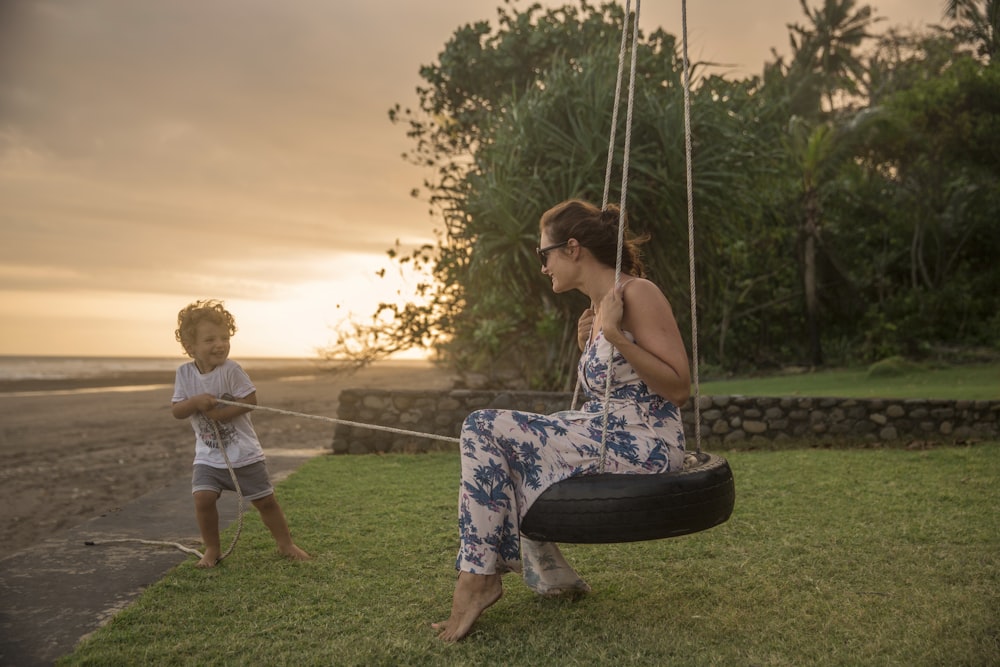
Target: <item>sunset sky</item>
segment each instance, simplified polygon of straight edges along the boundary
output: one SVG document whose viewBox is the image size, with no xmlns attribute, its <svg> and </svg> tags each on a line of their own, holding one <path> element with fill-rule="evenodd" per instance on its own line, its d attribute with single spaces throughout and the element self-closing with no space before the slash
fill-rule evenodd
<svg viewBox="0 0 1000 667">
<path fill-rule="evenodd" d="M 173 336 L 177 311 L 193 299 L 223 298 L 238 320 L 232 356 L 311 356 L 330 339 L 329 327 L 349 316 L 369 317 L 378 302 L 407 287 L 375 276 L 397 238 L 407 247 L 433 240 L 435 225 L 424 202 L 409 197 L 424 175 L 400 158 L 410 147 L 403 127 L 390 124 L 386 113 L 393 104 L 415 105 L 419 66 L 432 63 L 458 25 L 493 17 L 502 0 L 390 0 L 379 2 L 311 0 L 4 0 L 0 6 L 0 355 L 176 356 L 182 353 Z M 788 22 L 805 22 L 798 0 L 718 0 L 688 3 L 691 59 L 726 63 L 735 77 L 759 73 L 771 50 L 788 53 Z M 874 0 L 881 31 L 890 26 L 916 27 L 940 21 L 945 0 Z M 658 27 L 680 36 L 680 0 L 645 0 L 639 24 L 646 33 Z"/>
</svg>

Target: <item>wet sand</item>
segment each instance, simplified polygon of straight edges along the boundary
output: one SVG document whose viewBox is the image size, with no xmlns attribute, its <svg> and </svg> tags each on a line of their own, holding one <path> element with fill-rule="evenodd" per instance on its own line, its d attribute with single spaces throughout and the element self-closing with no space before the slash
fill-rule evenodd
<svg viewBox="0 0 1000 667">
<path fill-rule="evenodd" d="M 194 448 L 193 435 L 188 421 L 173 419 L 170 410 L 174 373 L 146 372 L 76 380 L 0 381 L 0 452 L 4 458 L 0 473 L 0 503 L 6 517 L 0 525 L 0 559 L 61 531 L 114 510 L 136 498 L 190 476 Z M 257 386 L 259 405 L 336 418 L 340 390 L 352 387 L 395 389 L 446 389 L 453 385 L 452 375 L 428 362 L 412 361 L 383 362 L 353 374 L 335 374 L 309 362 L 290 362 L 290 366 L 255 371 L 251 360 L 243 364 Z M 266 453 L 296 450 L 307 455 L 329 452 L 335 428 L 331 423 L 259 411 L 252 418 Z"/>
</svg>

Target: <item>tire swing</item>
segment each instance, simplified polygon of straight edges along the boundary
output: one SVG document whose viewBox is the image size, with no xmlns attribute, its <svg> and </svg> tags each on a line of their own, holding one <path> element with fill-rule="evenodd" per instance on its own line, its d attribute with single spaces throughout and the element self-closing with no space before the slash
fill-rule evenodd
<svg viewBox="0 0 1000 667">
<path fill-rule="evenodd" d="M 686 0 L 682 0 L 685 152 L 686 162 L 690 293 L 691 297 L 692 343 L 696 452 L 687 454 L 683 470 L 657 474 L 634 474 L 604 473 L 610 386 L 610 372 L 606 389 L 600 473 L 571 477 L 553 485 L 539 496 L 521 521 L 520 530 L 524 536 L 537 541 L 572 543 L 619 543 L 675 537 L 709 529 L 726 521 L 732 513 L 735 501 L 735 486 L 732 472 L 726 459 L 701 451 L 700 396 L 698 377 L 697 315 L 694 257 L 689 79 L 686 13 Z M 633 23 L 632 52 L 624 147 L 617 261 L 615 283 L 620 275 L 634 89 L 640 0 L 637 0 Z M 627 0 L 620 53 L 604 192 L 603 209 L 607 206 L 618 107 L 628 30 L 629 4 Z"/>
</svg>

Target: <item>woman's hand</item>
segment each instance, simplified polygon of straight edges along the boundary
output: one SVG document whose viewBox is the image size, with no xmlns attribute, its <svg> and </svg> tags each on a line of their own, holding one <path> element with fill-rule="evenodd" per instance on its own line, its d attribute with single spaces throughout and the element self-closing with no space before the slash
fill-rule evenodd
<svg viewBox="0 0 1000 667">
<path fill-rule="evenodd" d="M 622 330 L 622 321 L 624 312 L 623 285 L 617 285 L 609 291 L 601 301 L 599 308 L 599 325 L 606 340 L 616 346 L 625 339 Z"/>
</svg>

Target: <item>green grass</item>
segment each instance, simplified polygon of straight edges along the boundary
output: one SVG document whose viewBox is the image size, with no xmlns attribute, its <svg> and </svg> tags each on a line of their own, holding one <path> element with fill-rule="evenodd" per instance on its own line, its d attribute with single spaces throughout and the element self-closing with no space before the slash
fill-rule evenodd
<svg viewBox="0 0 1000 667">
<path fill-rule="evenodd" d="M 802 373 L 701 382 L 700 392 L 705 395 L 788 396 L 836 397 L 849 398 L 871 398 L 981 400 L 1000 400 L 1000 363 L 931 368 L 914 365 L 899 367 L 896 373 L 885 375 L 876 373 L 882 367 Z"/>
<path fill-rule="evenodd" d="M 480 619 L 469 638 L 453 646 L 438 641 L 428 623 L 447 617 L 455 575 L 458 457 L 454 454 L 318 457 L 279 486 L 279 496 L 299 543 L 316 556 L 311 563 L 289 563 L 280 558 L 259 519 L 251 513 L 236 552 L 213 571 L 196 570 L 190 561 L 177 568 L 62 661 L 63 665 L 785 665 L 990 665 L 1000 656 L 1000 539 L 996 510 L 1000 497 L 1000 443 L 926 450 L 807 450 L 726 453 L 736 476 L 737 504 L 731 520 L 711 530 L 670 540 L 612 545 L 565 545 L 563 551 L 595 592 L 576 601 L 538 598 L 513 574 L 505 578 L 505 596 Z"/>
</svg>

